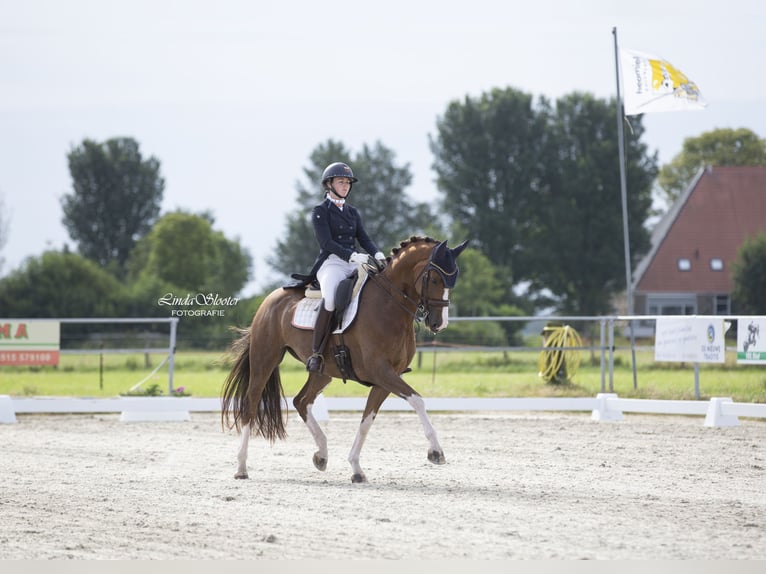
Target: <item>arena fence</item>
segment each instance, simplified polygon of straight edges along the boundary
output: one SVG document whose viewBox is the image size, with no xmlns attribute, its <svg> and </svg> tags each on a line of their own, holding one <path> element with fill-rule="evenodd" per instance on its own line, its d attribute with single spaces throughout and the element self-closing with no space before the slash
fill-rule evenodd
<svg viewBox="0 0 766 574">
<path fill-rule="evenodd" d="M 591 420 L 616 422 L 623 420 L 623 413 L 698 415 L 705 416 L 704 425 L 711 427 L 739 426 L 739 417 L 766 418 L 766 404 L 748 403 L 736 403 L 727 397 L 715 397 L 707 401 L 624 399 L 612 393 L 600 393 L 594 398 L 585 397 L 569 398 L 424 398 L 426 408 L 431 412 L 544 411 L 591 411 Z M 58 398 L 17 398 L 0 394 L 0 423 L 17 423 L 16 414 L 49 414 L 120 413 L 121 422 L 190 421 L 192 412 L 221 412 L 221 401 L 216 398 L 170 397 L 125 397 L 105 399 Z M 320 394 L 314 404 L 313 412 L 318 421 L 327 421 L 331 412 L 363 411 L 366 398 L 325 397 Z M 381 411 L 415 412 L 404 399 L 390 397 L 382 404 Z M 291 397 L 285 400 L 288 411 L 293 410 Z"/>
<path fill-rule="evenodd" d="M 591 419 L 598 421 L 620 421 L 624 412 L 661 414 L 704 415 L 706 426 L 734 426 L 739 424 L 739 417 L 766 418 L 766 404 L 752 403 L 735 403 L 730 397 L 714 397 L 707 401 L 628 399 L 619 398 L 613 391 L 615 339 L 615 326 L 619 324 L 634 326 L 640 320 L 644 325 L 660 316 L 570 317 L 554 316 L 538 317 L 454 317 L 449 321 L 494 321 L 555 322 L 559 323 L 596 321 L 599 325 L 599 345 L 575 347 L 540 347 L 541 350 L 598 350 L 601 357 L 601 392 L 591 398 L 425 398 L 426 408 L 433 411 L 591 411 Z M 106 399 L 56 398 L 18 398 L 0 395 L 0 423 L 16 423 L 16 414 L 51 413 L 120 413 L 120 419 L 125 422 L 134 422 L 158 420 L 189 420 L 192 412 L 220 412 L 220 400 L 215 398 L 169 397 L 123 397 Z M 363 411 L 366 398 L 326 398 L 320 395 L 314 406 L 315 416 L 320 420 L 329 418 L 329 411 Z M 62 319 L 61 322 L 166 322 L 170 323 L 169 345 L 167 350 L 169 369 L 169 394 L 173 395 L 173 358 L 176 346 L 177 318 L 164 319 Z M 381 410 L 407 411 L 412 409 L 406 401 L 396 398 L 387 398 Z M 694 362 L 696 399 L 699 399 L 699 364 Z M 490 350 L 529 351 L 531 347 L 510 347 L 502 349 L 493 346 Z M 735 320 L 746 318 L 738 316 L 727 317 L 713 316 L 717 319 Z M 287 399 L 287 408 L 292 409 L 291 400 Z M 633 336 L 630 349 L 635 352 Z M 635 375 L 635 357 L 633 361 Z"/>
</svg>

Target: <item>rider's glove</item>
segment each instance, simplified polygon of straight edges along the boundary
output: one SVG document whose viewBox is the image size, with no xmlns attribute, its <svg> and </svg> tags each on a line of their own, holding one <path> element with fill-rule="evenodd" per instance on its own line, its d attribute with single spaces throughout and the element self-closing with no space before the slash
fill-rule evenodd
<svg viewBox="0 0 766 574">
<path fill-rule="evenodd" d="M 381 252 L 379 251 L 374 254 L 374 258 L 379 269 L 380 270 L 381 270 L 385 268 L 387 263 L 385 255 Z"/>
<path fill-rule="evenodd" d="M 369 256 L 365 254 L 354 252 L 349 258 L 349 262 L 355 264 L 359 265 L 364 264 L 368 262 Z"/>
</svg>

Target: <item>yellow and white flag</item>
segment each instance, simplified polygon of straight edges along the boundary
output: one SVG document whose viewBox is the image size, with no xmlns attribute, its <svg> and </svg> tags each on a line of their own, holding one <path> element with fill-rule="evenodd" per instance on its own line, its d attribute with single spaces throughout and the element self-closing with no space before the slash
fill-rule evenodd
<svg viewBox="0 0 766 574">
<path fill-rule="evenodd" d="M 695 110 L 704 109 L 707 104 L 702 97 L 699 88 L 678 69 L 665 60 L 647 53 L 620 48 L 620 55 L 623 83 L 625 116 L 657 112 Z"/>
</svg>

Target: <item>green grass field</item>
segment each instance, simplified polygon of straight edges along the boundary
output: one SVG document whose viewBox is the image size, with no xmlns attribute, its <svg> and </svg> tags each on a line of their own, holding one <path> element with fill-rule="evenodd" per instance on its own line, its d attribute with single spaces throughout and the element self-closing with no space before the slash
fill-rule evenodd
<svg viewBox="0 0 766 574">
<path fill-rule="evenodd" d="M 428 397 L 568 397 L 593 396 L 602 391 L 600 357 L 582 353 L 580 366 L 568 384 L 545 383 L 538 375 L 540 352 L 435 352 L 429 350 L 418 354 L 412 364 L 413 371 L 403 376 L 421 395 Z M 0 367 L 0 394 L 15 396 L 113 397 L 124 394 L 141 381 L 140 391 L 156 385 L 164 396 L 168 394 L 168 364 L 151 374 L 165 357 L 161 355 L 125 354 L 110 354 L 100 357 L 96 354 L 68 355 L 62 355 L 58 367 Z M 627 398 L 678 399 L 695 399 L 695 380 L 693 364 L 655 363 L 651 352 L 637 352 L 637 388 L 634 384 L 630 351 L 618 351 L 615 355 L 614 378 L 610 385 L 608 368 L 603 390 Z M 734 353 L 728 353 L 725 365 L 701 364 L 699 378 L 700 398 L 704 400 L 714 396 L 725 396 L 739 402 L 766 402 L 766 366 L 736 365 Z M 176 354 L 173 386 L 195 397 L 218 397 L 229 369 L 221 353 L 181 352 Z M 296 394 L 308 377 L 304 367 L 288 355 L 281 366 L 283 388 L 287 397 Z M 368 388 L 352 381 L 335 380 L 325 391 L 325 396 L 342 397 L 366 396 Z"/>
</svg>

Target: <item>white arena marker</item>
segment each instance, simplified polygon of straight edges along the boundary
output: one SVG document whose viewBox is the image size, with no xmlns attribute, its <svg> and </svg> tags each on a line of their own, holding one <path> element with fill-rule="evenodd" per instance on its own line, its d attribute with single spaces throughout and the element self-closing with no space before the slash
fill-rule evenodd
<svg viewBox="0 0 766 574">
<path fill-rule="evenodd" d="M 733 402 L 730 397 L 714 397 L 710 399 L 710 404 L 706 416 L 704 424 L 707 427 L 724 427 L 739 426 L 739 418 L 735 415 L 724 414 L 723 409 L 724 404 Z"/>
<path fill-rule="evenodd" d="M 621 411 L 609 408 L 608 399 L 617 399 L 617 394 L 611 393 L 598 393 L 596 397 L 598 406 L 592 412 L 591 419 L 595 421 L 619 421 L 623 420 L 623 415 Z"/>
<path fill-rule="evenodd" d="M 11 399 L 9 395 L 0 395 L 0 423 L 15 423 L 17 422 L 15 414 L 15 410 L 12 403 Z"/>
</svg>

